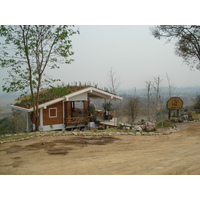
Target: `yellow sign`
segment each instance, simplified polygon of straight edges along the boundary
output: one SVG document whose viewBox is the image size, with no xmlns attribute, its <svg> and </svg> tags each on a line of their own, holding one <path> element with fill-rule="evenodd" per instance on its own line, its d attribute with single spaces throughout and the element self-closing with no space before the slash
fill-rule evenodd
<svg viewBox="0 0 200 200">
<path fill-rule="evenodd" d="M 167 108 L 170 110 L 180 110 L 181 109 L 183 105 L 183 101 L 178 97 L 174 97 L 170 98 L 167 102 Z"/>
</svg>

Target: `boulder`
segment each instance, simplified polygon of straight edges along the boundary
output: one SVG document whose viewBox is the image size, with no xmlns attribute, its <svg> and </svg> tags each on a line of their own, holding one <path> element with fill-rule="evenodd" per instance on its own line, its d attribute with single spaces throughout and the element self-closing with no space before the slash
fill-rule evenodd
<svg viewBox="0 0 200 200">
<path fill-rule="evenodd" d="M 148 132 L 156 131 L 156 127 L 154 123 L 147 121 L 145 123 L 145 130 Z"/>
</svg>

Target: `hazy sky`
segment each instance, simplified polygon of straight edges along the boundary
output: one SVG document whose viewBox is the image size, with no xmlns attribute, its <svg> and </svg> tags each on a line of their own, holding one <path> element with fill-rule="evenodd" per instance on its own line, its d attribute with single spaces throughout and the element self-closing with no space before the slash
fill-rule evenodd
<svg viewBox="0 0 200 200">
<path fill-rule="evenodd" d="M 61 66 L 61 69 L 50 72 L 54 78 L 61 78 L 63 82 L 68 82 L 77 81 L 88 82 L 88 81 L 97 83 L 102 86 L 107 86 L 108 82 L 108 75 L 111 67 L 120 81 L 120 89 L 127 88 L 145 88 L 145 81 L 153 80 L 153 77 L 160 76 L 162 80 L 163 78 L 162 85 L 167 87 L 166 73 L 168 73 L 172 83 L 177 87 L 193 86 L 200 85 L 200 71 L 191 71 L 189 67 L 183 62 L 182 58 L 177 57 L 174 52 L 174 45 L 166 42 L 165 40 L 156 40 L 151 34 L 149 28 L 151 26 L 127 25 L 129 26 L 123 25 L 113 26 L 109 25 L 105 26 L 97 25 L 86 26 L 82 25 L 78 27 L 80 31 L 80 35 L 73 36 L 73 49 L 75 53 L 74 57 L 75 61 L 70 65 Z"/>
<path fill-rule="evenodd" d="M 60 69 L 52 70 L 47 70 L 46 73 L 47 74 L 54 78 L 59 78 L 66 83 L 76 81 L 97 83 L 100 87 L 108 86 L 108 75 L 111 67 L 120 81 L 119 89 L 132 88 L 145 88 L 145 81 L 152 81 L 154 77 L 160 76 L 162 80 L 162 86 L 167 86 L 166 72 L 168 74 L 172 83 L 177 87 L 196 86 L 200 86 L 200 71 L 196 70 L 191 71 L 189 67 L 183 62 L 182 58 L 177 57 L 174 52 L 174 45 L 163 40 L 156 40 L 151 34 L 149 28 L 151 26 L 137 25 L 114 25 L 116 26 L 108 25 L 103 26 L 101 25 L 81 25 L 76 27 L 80 29 L 80 34 L 72 37 L 72 41 L 75 61 L 68 65 L 63 65 Z M 2 86 L 2 79 L 8 75 L 5 70 L 1 70 L 0 77 L 0 82 Z"/>
</svg>

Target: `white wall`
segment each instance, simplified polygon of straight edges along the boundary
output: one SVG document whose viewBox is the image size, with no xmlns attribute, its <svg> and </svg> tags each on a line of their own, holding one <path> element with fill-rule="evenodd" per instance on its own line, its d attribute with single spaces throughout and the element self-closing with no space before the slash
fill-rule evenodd
<svg viewBox="0 0 200 200">
<path fill-rule="evenodd" d="M 73 97 L 69 97 L 68 101 L 83 101 L 83 100 L 87 101 L 88 100 L 88 96 L 87 93 L 82 93 L 84 94 L 80 94 L 78 95 Z"/>
<path fill-rule="evenodd" d="M 52 125 L 52 129 L 50 125 L 43 126 L 43 128 L 40 128 L 39 126 L 39 130 L 42 131 L 48 131 L 57 130 L 61 129 L 59 130 L 64 130 L 65 128 L 64 124 L 54 124 L 56 125 Z"/>
</svg>

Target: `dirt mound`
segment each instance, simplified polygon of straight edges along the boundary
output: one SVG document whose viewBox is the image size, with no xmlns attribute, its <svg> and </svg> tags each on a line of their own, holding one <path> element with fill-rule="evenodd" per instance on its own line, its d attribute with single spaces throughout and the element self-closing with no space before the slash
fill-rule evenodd
<svg viewBox="0 0 200 200">
<path fill-rule="evenodd" d="M 27 150 L 32 150 L 43 149 L 47 149 L 47 150 L 54 147 L 56 144 L 52 142 L 39 142 L 41 143 L 36 143 L 29 145 L 28 145 L 24 148 Z"/>
<path fill-rule="evenodd" d="M 107 137 L 105 136 L 100 137 L 96 136 L 98 137 L 93 136 L 77 137 L 76 136 L 74 137 L 69 139 L 59 140 L 54 140 L 53 142 L 57 143 L 61 143 L 67 145 L 85 146 L 90 145 L 106 145 L 106 144 L 114 142 L 115 140 L 119 140 L 120 139 L 108 136 Z"/>
<path fill-rule="evenodd" d="M 66 155 L 70 150 L 71 152 L 72 148 L 52 148 L 54 149 L 50 149 L 46 152 L 48 152 L 48 154 L 55 155 Z"/>
<path fill-rule="evenodd" d="M 18 145 L 13 145 L 6 149 L 0 151 L 5 151 L 8 153 L 16 153 L 21 151 L 25 151 L 29 150 L 29 151 L 45 149 L 48 154 L 52 154 L 57 155 L 61 154 L 65 155 L 66 154 L 74 148 L 65 147 L 67 144 L 67 146 L 71 145 L 80 147 L 84 147 L 88 145 L 106 145 L 106 144 L 114 142 L 115 140 L 119 140 L 118 138 L 110 137 L 111 136 L 93 137 L 89 136 L 85 137 L 80 137 L 74 136 L 76 137 L 72 137 L 65 139 L 61 139 L 55 140 L 48 142 L 42 142 L 34 143 L 29 145 L 23 146 L 25 147 Z M 59 146 L 57 145 L 64 145 L 64 147 L 54 148 L 55 146 Z"/>
<path fill-rule="evenodd" d="M 8 153 L 15 153 L 21 151 L 22 147 L 19 145 L 13 145 L 7 149 L 4 150 Z"/>
</svg>

